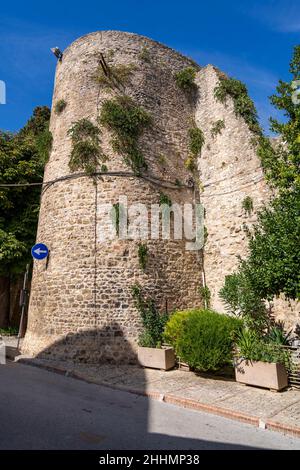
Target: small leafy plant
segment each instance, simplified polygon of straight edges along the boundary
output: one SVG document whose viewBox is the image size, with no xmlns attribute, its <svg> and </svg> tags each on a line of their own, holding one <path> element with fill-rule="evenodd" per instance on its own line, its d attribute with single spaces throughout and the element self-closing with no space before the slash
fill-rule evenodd
<svg viewBox="0 0 300 470">
<path fill-rule="evenodd" d="M 16 336 L 18 333 L 18 328 L 14 327 L 8 327 L 6 328 L 0 328 L 0 336 Z"/>
<path fill-rule="evenodd" d="M 139 345 L 143 347 L 151 347 L 153 348 L 160 347 L 163 339 L 163 333 L 165 325 L 168 319 L 168 315 L 159 313 L 156 307 L 154 300 L 151 298 L 147 298 L 143 295 L 141 287 L 139 284 L 134 284 L 131 289 L 135 305 L 140 314 L 144 330 L 139 337 Z"/>
<path fill-rule="evenodd" d="M 140 60 L 144 62 L 150 63 L 151 61 L 151 57 L 149 49 L 145 46 L 144 46 L 141 51 L 139 55 Z"/>
<path fill-rule="evenodd" d="M 223 129 L 225 129 L 225 124 L 224 120 L 216 120 L 211 129 L 211 135 L 214 139 L 218 134 L 221 134 Z"/>
<path fill-rule="evenodd" d="M 253 200 L 250 196 L 246 196 L 243 200 L 242 203 L 242 207 L 245 212 L 249 217 L 253 211 Z"/>
<path fill-rule="evenodd" d="M 145 271 L 147 264 L 149 256 L 149 251 L 147 245 L 145 244 L 140 243 L 138 247 L 138 254 L 139 264 L 142 270 Z"/>
<path fill-rule="evenodd" d="M 175 80 L 178 87 L 183 90 L 186 91 L 190 92 L 195 90 L 196 88 L 195 80 L 196 74 L 196 69 L 193 67 L 186 67 L 175 74 Z"/>
<path fill-rule="evenodd" d="M 172 205 L 172 201 L 169 196 L 162 192 L 161 191 L 159 198 L 159 203 L 161 206 L 164 205 L 168 205 L 170 208 Z"/>
<path fill-rule="evenodd" d="M 191 155 L 185 160 L 184 164 L 186 169 L 193 173 L 194 172 L 196 171 L 197 167 L 196 160 L 194 155 Z"/>
<path fill-rule="evenodd" d="M 222 103 L 226 105 L 227 99 L 229 97 L 231 97 L 233 101 L 235 114 L 242 117 L 248 125 L 250 130 L 255 133 L 261 135 L 261 129 L 258 122 L 257 113 L 256 109 L 252 101 L 248 95 L 247 87 L 240 81 L 233 78 L 221 77 L 218 84 L 215 88 L 214 93 L 216 99 Z"/>
<path fill-rule="evenodd" d="M 193 156 L 197 156 L 201 151 L 203 145 L 205 141 L 203 133 L 201 129 L 195 126 L 191 128 L 190 128 L 188 132 L 189 142 L 189 149 L 191 153 Z"/>
<path fill-rule="evenodd" d="M 199 289 L 199 293 L 201 297 L 205 303 L 205 307 L 208 308 L 210 308 L 211 295 L 210 288 L 209 290 L 208 286 L 200 286 Z"/>
<path fill-rule="evenodd" d="M 61 114 L 64 109 L 66 108 L 67 104 L 67 102 L 63 99 L 61 99 L 57 101 L 54 107 L 54 110 L 56 114 Z"/>
<path fill-rule="evenodd" d="M 281 363 L 284 365 L 288 365 L 290 360 L 290 352 L 282 348 L 280 343 L 272 341 L 272 340 L 269 336 L 261 337 L 254 331 L 250 329 L 244 329 L 238 333 L 236 344 L 236 350 L 240 358 L 251 361 L 259 361 L 271 363 Z"/>
</svg>

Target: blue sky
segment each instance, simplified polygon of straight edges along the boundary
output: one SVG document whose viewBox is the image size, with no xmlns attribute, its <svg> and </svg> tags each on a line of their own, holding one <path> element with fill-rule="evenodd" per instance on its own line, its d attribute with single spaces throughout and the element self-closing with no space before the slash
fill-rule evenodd
<svg viewBox="0 0 300 470">
<path fill-rule="evenodd" d="M 49 48 L 58 45 L 62 50 L 76 38 L 92 31 L 109 29 L 129 31 L 145 35 L 168 45 L 192 57 L 201 65 L 212 63 L 231 75 L 245 82 L 257 107 L 263 127 L 268 128 L 268 116 L 277 114 L 269 104 L 268 97 L 274 90 L 279 78 L 289 79 L 288 68 L 293 46 L 300 43 L 300 0 L 223 1 L 181 0 L 121 0 L 107 1 L 97 0 L 48 2 L 47 1 L 14 1 L 1 3 L 0 16 L 0 80 L 5 81 L 7 89 L 7 105 L 0 105 L 0 129 L 9 130 L 16 130 L 23 126 L 31 114 L 33 108 L 38 105 L 51 105 L 51 99 L 56 61 Z"/>
</svg>

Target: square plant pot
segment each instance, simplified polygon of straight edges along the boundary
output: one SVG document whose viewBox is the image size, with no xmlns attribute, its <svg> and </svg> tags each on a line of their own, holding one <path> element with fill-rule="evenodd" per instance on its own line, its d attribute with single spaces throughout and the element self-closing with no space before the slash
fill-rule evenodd
<svg viewBox="0 0 300 470">
<path fill-rule="evenodd" d="M 175 365 L 175 356 L 173 348 L 156 348 L 138 347 L 138 360 L 140 364 L 144 367 L 166 370 L 172 369 Z"/>
<path fill-rule="evenodd" d="M 277 391 L 284 389 L 288 386 L 288 379 L 285 367 L 279 363 L 270 363 L 259 361 L 236 360 L 235 367 L 235 371 L 236 381 L 245 384 L 266 388 Z"/>
</svg>

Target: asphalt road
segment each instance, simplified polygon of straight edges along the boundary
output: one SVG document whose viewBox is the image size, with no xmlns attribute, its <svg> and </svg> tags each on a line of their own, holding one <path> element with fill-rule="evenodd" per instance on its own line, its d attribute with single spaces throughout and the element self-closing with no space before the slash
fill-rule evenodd
<svg viewBox="0 0 300 470">
<path fill-rule="evenodd" d="M 0 449 L 140 449 L 144 450 L 153 449 L 176 450 L 197 449 L 300 449 L 300 439 L 298 439 L 205 413 L 185 409 L 125 392 L 115 391 L 108 388 L 87 383 L 30 366 L 10 362 L 6 365 L 0 365 Z"/>
</svg>

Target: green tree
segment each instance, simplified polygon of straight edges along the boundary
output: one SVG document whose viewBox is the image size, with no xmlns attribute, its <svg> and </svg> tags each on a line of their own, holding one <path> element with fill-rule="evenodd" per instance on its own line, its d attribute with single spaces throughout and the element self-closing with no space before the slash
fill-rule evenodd
<svg viewBox="0 0 300 470">
<path fill-rule="evenodd" d="M 294 48 L 294 53 L 290 65 L 291 80 L 287 82 L 280 80 L 276 90 L 277 93 L 271 96 L 270 100 L 274 107 L 283 112 L 286 121 L 282 122 L 274 118 L 270 118 L 271 130 L 277 134 L 280 138 L 279 142 L 275 145 L 265 137 L 261 137 L 259 141 L 258 152 L 267 177 L 271 185 L 282 191 L 291 191 L 300 185 L 300 104 L 293 103 L 293 98 L 295 91 L 295 84 L 300 78 L 300 44 Z"/>
<path fill-rule="evenodd" d="M 26 263 L 31 260 L 30 249 L 35 241 L 40 199 L 41 186 L 21 186 L 19 187 L 0 187 L 0 274 L 2 284 L 6 286 L 4 294 L 2 288 L 2 296 L 9 295 L 9 281 L 25 270 Z M 49 124 L 50 110 L 46 107 L 36 107 L 32 116 L 24 127 L 16 134 L 0 132 L 0 183 L 4 184 L 35 183 L 42 181 L 45 161 L 49 152 L 51 141 L 49 130 Z M 2 311 L 2 316 L 7 318 L 7 314 Z M 4 303 L 10 305 L 6 298 Z"/>
<path fill-rule="evenodd" d="M 290 66 L 292 77 L 290 82 L 280 81 L 276 89 L 277 93 L 270 98 L 272 104 L 278 109 L 283 111 L 286 119 L 283 123 L 275 119 L 271 119 L 271 130 L 279 135 L 279 139 L 275 144 L 265 136 L 260 136 L 258 144 L 258 151 L 267 179 L 272 187 L 276 189 L 276 195 L 267 206 L 258 213 L 258 221 L 255 225 L 253 231 L 248 233 L 249 239 L 249 256 L 241 262 L 238 272 L 227 277 L 220 294 L 229 310 L 240 313 L 247 318 L 252 315 L 254 320 L 261 300 L 271 300 L 282 293 L 289 299 L 300 299 L 300 276 L 299 272 L 300 258 L 300 110 L 300 104 L 295 103 L 293 99 L 294 88 L 293 83 L 300 78 L 300 46 L 296 46 Z M 260 312 L 267 314 L 267 309 L 260 308 Z"/>
</svg>

